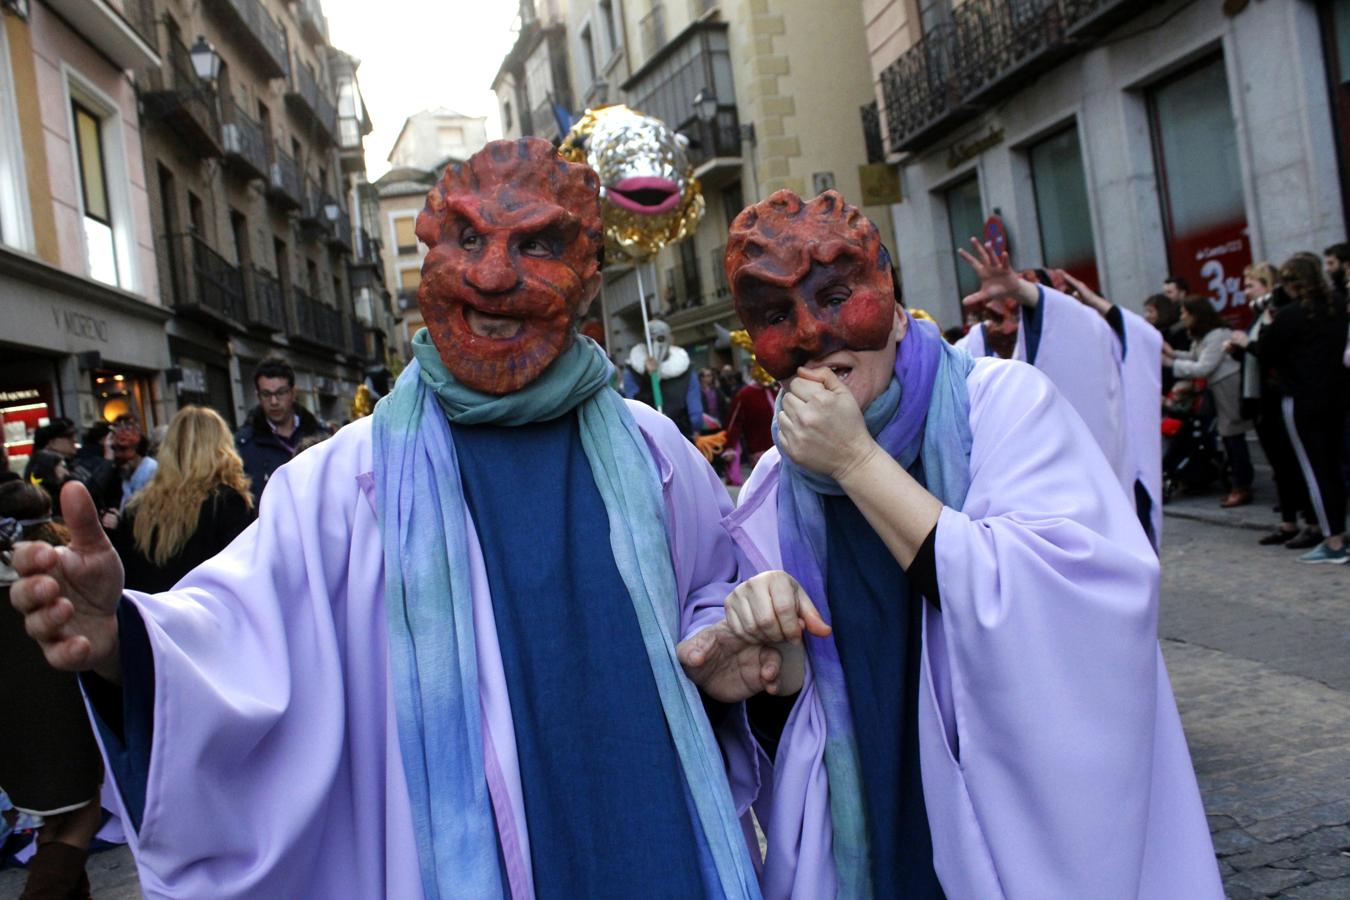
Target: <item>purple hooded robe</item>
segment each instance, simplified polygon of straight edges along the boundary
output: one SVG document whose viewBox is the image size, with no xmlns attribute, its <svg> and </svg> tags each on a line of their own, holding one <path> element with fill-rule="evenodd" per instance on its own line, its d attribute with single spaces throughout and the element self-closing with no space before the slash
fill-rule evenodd
<svg viewBox="0 0 1350 900">
<path fill-rule="evenodd" d="M 1082 419 L 1105 456 L 1115 478 L 1132 498 L 1136 466 L 1131 454 L 1131 420 L 1127 417 L 1120 342 L 1102 316 L 1073 298 L 1049 287 L 1041 286 L 1041 298 L 1036 315 L 1041 316 L 1040 335 L 1034 360 L 1035 367 L 1046 375 Z M 974 327 L 957 344 L 978 360 L 988 354 L 981 327 Z M 1026 327 L 1021 327 L 1012 359 L 1026 362 L 1028 358 Z"/>
<path fill-rule="evenodd" d="M 942 610 L 925 602 L 918 717 L 921 770 L 936 871 L 948 898 L 1193 898 L 1223 897 L 1206 818 L 1156 635 L 1159 562 L 1086 426 L 1044 374 L 1022 363 L 982 359 L 967 379 L 973 440 L 970 489 L 963 509 L 942 509 L 934 549 Z M 754 805 L 768 841 L 762 885 L 766 899 L 835 897 L 837 893 L 825 759 L 825 717 L 808 665 L 805 684 L 786 723 L 776 757 Z M 740 507 L 723 523 L 742 552 L 742 577 L 781 566 L 777 529 L 778 452 L 775 448 L 764 457 L 740 495 Z"/>
<path fill-rule="evenodd" d="M 172 592 L 155 595 L 125 592 L 145 623 L 154 659 L 153 739 L 142 827 L 128 835 L 146 897 L 203 898 L 417 898 L 423 895 L 390 682 L 381 540 L 373 502 L 371 418 L 364 418 L 280 468 L 269 483 L 260 518 L 224 551 L 189 574 Z M 720 618 L 736 569 L 733 547 L 717 522 L 731 510 L 726 492 L 705 460 L 665 417 L 643 404 L 628 402 L 659 472 L 667 511 L 671 553 L 682 610 L 681 634 L 686 636 Z M 486 776 L 498 827 L 506 883 L 514 899 L 534 896 L 526 820 L 509 701 L 482 555 L 467 508 Z M 731 715 L 717 737 L 746 767 L 732 785 L 739 815 L 757 787 L 743 715 Z M 119 790 L 117 812 L 129 822 Z"/>
</svg>

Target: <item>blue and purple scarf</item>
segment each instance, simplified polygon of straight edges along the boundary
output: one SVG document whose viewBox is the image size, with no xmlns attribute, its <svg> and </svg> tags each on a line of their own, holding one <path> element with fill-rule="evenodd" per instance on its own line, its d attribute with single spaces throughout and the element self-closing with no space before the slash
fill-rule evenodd
<svg viewBox="0 0 1350 900">
<path fill-rule="evenodd" d="M 906 336 L 899 344 L 893 379 L 885 392 L 863 412 L 867 427 L 880 446 L 907 469 L 920 458 L 928 490 L 947 506 L 958 509 L 963 505 L 970 481 L 969 463 L 972 440 L 966 379 L 975 363 L 969 353 L 946 344 L 933 324 L 909 318 Z M 807 650 L 826 717 L 827 733 L 825 752 L 839 897 L 872 897 L 867 830 L 863 812 L 861 770 L 840 656 L 833 637 L 807 637 Z M 832 620 L 823 576 L 827 569 L 823 495 L 845 493 L 832 478 L 800 468 L 783 453 L 778 488 L 779 541 L 784 570 L 793 575 L 813 599 L 827 623 Z M 773 436 L 778 440 L 776 419 Z"/>
</svg>

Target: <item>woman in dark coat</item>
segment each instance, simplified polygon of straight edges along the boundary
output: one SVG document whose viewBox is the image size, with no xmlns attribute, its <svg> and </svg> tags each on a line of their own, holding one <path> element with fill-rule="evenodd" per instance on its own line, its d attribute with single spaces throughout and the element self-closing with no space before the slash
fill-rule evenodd
<svg viewBox="0 0 1350 900">
<path fill-rule="evenodd" d="M 20 540 L 43 541 L 58 546 L 68 542 L 66 528 L 53 522 L 51 498 L 42 487 L 16 480 L 0 483 L 0 722 L 6 738 L 0 741 L 0 786 L 17 810 L 44 820 L 37 837 L 38 849 L 31 861 L 23 898 L 88 898 L 90 889 L 85 869 L 89 846 L 102 820 L 99 794 L 102 778 L 102 765 L 75 674 L 51 669 L 38 646 L 25 632 L 23 617 L 9 604 L 10 585 L 16 576 L 9 564 L 14 545 Z"/>
<path fill-rule="evenodd" d="M 255 518 L 250 483 L 224 420 L 214 410 L 190 405 L 180 410 L 171 422 L 157 458 L 160 467 L 147 487 L 133 498 L 111 539 L 124 564 L 127 588 L 151 593 L 169 590 L 193 568 L 223 550 Z"/>
</svg>

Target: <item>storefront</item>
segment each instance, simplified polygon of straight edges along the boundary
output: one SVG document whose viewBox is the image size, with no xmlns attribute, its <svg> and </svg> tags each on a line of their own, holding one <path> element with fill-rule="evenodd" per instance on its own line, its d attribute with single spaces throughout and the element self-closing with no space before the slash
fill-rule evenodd
<svg viewBox="0 0 1350 900">
<path fill-rule="evenodd" d="M 31 452 L 31 432 L 47 419 L 62 416 L 72 419 L 81 430 L 96 420 L 133 413 L 148 429 L 167 422 L 172 410 L 164 403 L 162 373 L 169 363 L 164 327 L 170 312 L 130 294 L 71 275 L 30 257 L 0 249 L 0 374 L 0 398 L 7 455 L 13 467 L 15 459 Z"/>
</svg>

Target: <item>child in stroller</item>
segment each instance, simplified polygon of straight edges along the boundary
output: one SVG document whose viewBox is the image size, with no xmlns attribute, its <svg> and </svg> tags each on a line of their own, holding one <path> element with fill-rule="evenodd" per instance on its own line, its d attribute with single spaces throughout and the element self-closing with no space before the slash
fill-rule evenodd
<svg viewBox="0 0 1350 900">
<path fill-rule="evenodd" d="M 1179 489 L 1191 493 L 1203 493 L 1218 481 L 1227 490 L 1228 474 L 1227 461 L 1218 435 L 1213 399 L 1203 378 L 1178 382 L 1163 400 L 1163 500 L 1167 503 Z"/>
</svg>

